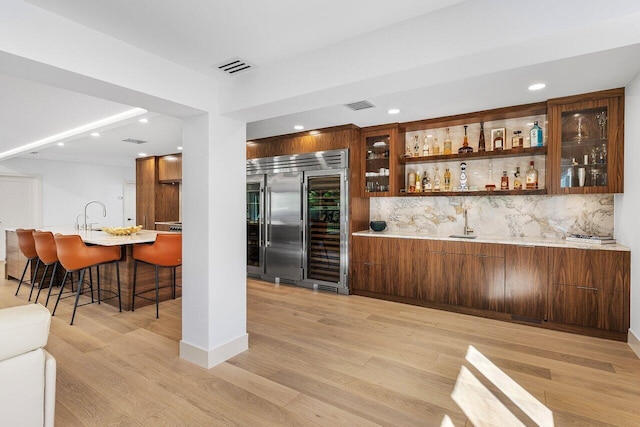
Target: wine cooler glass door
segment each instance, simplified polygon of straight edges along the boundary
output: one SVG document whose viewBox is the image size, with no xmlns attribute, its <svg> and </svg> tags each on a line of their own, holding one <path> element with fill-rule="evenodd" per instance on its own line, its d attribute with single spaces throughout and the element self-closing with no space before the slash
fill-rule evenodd
<svg viewBox="0 0 640 427">
<path fill-rule="evenodd" d="M 346 197 L 344 172 L 329 171 L 307 172 L 305 181 L 306 193 L 305 199 L 306 239 L 305 245 L 306 253 L 305 280 L 317 283 L 330 283 L 334 286 L 346 287 L 344 272 L 344 267 L 345 242 L 343 238 L 345 233 L 346 207 Z"/>
<path fill-rule="evenodd" d="M 263 250 L 262 246 L 263 234 L 263 210 L 264 178 L 261 174 L 259 177 L 255 177 L 247 178 L 246 203 L 246 222 L 247 228 L 246 232 L 247 244 L 247 274 L 260 275 L 263 271 Z"/>
</svg>

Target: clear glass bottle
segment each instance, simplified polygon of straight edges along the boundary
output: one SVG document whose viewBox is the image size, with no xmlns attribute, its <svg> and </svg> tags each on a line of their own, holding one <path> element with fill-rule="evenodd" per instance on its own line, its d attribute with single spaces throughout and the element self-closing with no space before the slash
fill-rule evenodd
<svg viewBox="0 0 640 427">
<path fill-rule="evenodd" d="M 436 166 L 435 171 L 434 178 L 433 191 L 440 191 L 440 186 L 441 182 L 439 174 L 439 168 L 437 167 Z"/>
<path fill-rule="evenodd" d="M 473 152 L 473 148 L 469 146 L 468 142 L 467 129 L 468 125 L 464 125 L 464 133 L 463 146 L 458 149 L 458 153 L 469 153 Z"/>
<path fill-rule="evenodd" d="M 418 170 L 415 176 L 415 192 L 420 193 L 418 192 L 422 192 L 421 182 L 422 182 L 420 170 L 419 172 Z"/>
<path fill-rule="evenodd" d="M 407 185 L 408 187 L 408 192 L 411 193 L 415 192 L 415 173 L 413 172 L 409 172 L 408 175 Z"/>
<path fill-rule="evenodd" d="M 538 171 L 535 169 L 534 164 L 534 160 L 530 161 L 530 166 L 526 173 L 525 177 L 526 189 L 529 190 L 533 190 L 538 189 Z"/>
<path fill-rule="evenodd" d="M 522 183 L 521 178 L 520 167 L 516 167 L 516 171 L 514 173 L 514 190 L 521 190 L 522 188 Z"/>
<path fill-rule="evenodd" d="M 480 131 L 478 147 L 478 151 L 481 152 L 485 151 L 486 149 L 485 137 L 483 123 L 482 121 L 480 124 Z"/>
<path fill-rule="evenodd" d="M 434 139 L 434 141 L 432 149 L 432 154 L 435 155 L 440 155 L 440 148 L 437 136 L 435 136 Z"/>
<path fill-rule="evenodd" d="M 428 136 L 425 135 L 424 140 L 423 147 L 422 156 L 425 157 L 429 156 L 429 151 Z"/>
<path fill-rule="evenodd" d="M 449 169 L 450 168 L 446 168 L 444 174 L 444 191 L 451 191 L 451 173 Z"/>
<path fill-rule="evenodd" d="M 535 121 L 533 126 L 530 131 L 530 143 L 531 147 L 542 147 L 543 145 L 543 134 L 542 130 L 538 124 L 538 121 Z"/>
<path fill-rule="evenodd" d="M 500 189 L 503 190 L 509 190 L 509 178 L 507 174 L 507 171 L 503 171 L 503 174 L 501 180 L 501 184 Z"/>
<path fill-rule="evenodd" d="M 419 142 L 419 137 L 420 136 L 416 135 L 414 137 L 414 150 L 412 154 L 414 158 L 419 156 L 420 145 Z"/>
<path fill-rule="evenodd" d="M 449 128 L 446 128 L 444 143 L 443 154 L 447 155 L 448 154 L 452 154 L 452 142 L 450 137 Z"/>
</svg>

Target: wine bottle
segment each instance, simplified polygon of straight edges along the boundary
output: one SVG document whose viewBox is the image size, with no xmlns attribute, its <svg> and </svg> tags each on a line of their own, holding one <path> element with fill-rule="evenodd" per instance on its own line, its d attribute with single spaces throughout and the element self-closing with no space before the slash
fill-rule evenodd
<svg viewBox="0 0 640 427">
<path fill-rule="evenodd" d="M 480 133 L 478 147 L 478 151 L 481 152 L 485 151 L 486 149 L 485 143 L 485 139 L 483 123 L 482 121 L 480 124 Z"/>
<path fill-rule="evenodd" d="M 452 154 L 452 142 L 450 137 L 449 128 L 446 128 L 445 138 L 444 141 L 444 145 L 443 154 Z"/>
</svg>

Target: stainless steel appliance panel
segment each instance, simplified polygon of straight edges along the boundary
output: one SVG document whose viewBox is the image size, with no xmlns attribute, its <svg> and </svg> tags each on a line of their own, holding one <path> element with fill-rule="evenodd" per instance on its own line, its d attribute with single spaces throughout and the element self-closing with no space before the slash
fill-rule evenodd
<svg viewBox="0 0 640 427">
<path fill-rule="evenodd" d="M 267 178 L 265 204 L 266 213 L 265 232 L 265 275 L 288 280 L 297 281 L 302 279 L 302 250 L 301 207 L 302 203 L 301 196 L 301 172 L 287 172 L 286 173 L 268 174 Z"/>
<path fill-rule="evenodd" d="M 247 189 L 246 198 L 246 220 L 247 228 L 246 232 L 247 246 L 247 274 L 257 277 L 264 273 L 264 202 L 264 184 L 265 178 L 263 174 L 258 176 L 248 176 L 246 184 Z"/>
</svg>

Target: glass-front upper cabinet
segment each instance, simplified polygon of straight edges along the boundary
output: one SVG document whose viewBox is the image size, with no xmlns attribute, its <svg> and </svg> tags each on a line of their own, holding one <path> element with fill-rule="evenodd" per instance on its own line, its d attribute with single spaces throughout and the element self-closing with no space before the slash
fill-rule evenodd
<svg viewBox="0 0 640 427">
<path fill-rule="evenodd" d="M 363 133 L 364 143 L 364 157 L 363 161 L 364 187 L 364 193 L 365 197 L 383 196 L 389 196 L 395 194 L 397 182 L 395 178 L 397 158 L 396 152 L 397 126 L 383 126 L 365 129 Z"/>
<path fill-rule="evenodd" d="M 623 191 L 623 137 L 624 129 L 623 122 L 624 94 L 623 89 L 607 91 L 553 100 L 549 101 L 551 140 L 549 158 L 551 192 L 559 194 L 592 193 L 615 193 Z"/>
</svg>

